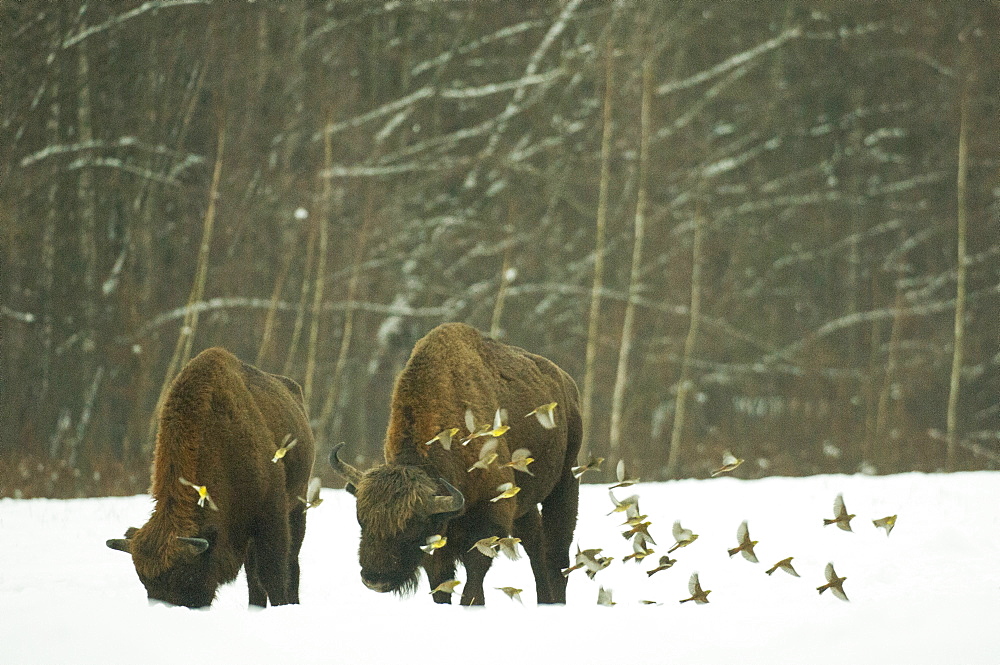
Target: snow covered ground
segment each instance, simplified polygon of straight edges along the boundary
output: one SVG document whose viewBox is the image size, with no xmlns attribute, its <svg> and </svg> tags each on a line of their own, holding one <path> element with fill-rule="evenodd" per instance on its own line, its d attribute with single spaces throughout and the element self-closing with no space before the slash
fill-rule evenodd
<svg viewBox="0 0 1000 665">
<path fill-rule="evenodd" d="M 404 599 L 369 591 L 359 582 L 353 497 L 339 490 L 324 490 L 324 504 L 311 511 L 302 557 L 302 605 L 248 611 L 243 579 L 223 588 L 208 612 L 149 605 L 127 555 L 106 548 L 104 541 L 146 521 L 152 505 L 148 497 L 71 500 L 0 500 L 0 664 L 164 663 L 454 663 L 495 662 L 510 656 L 522 662 L 618 663 L 929 663 L 1000 664 L 1000 473 L 980 472 L 945 475 L 906 474 L 885 477 L 825 476 L 744 481 L 732 478 L 642 484 L 615 491 L 619 498 L 638 492 L 642 511 L 650 516 L 657 553 L 639 564 L 620 561 L 632 549 L 620 533 L 621 514 L 611 515 L 606 485 L 583 486 L 577 538 L 583 549 L 599 547 L 616 560 L 591 582 L 580 570 L 571 574 L 565 607 L 535 607 L 529 563 L 499 559 L 487 577 L 486 609 L 433 605 L 425 581 L 416 595 Z M 701 536 L 695 543 L 674 553 L 679 563 L 649 578 L 645 573 L 673 541 L 669 529 L 676 518 Z M 760 564 L 726 555 L 744 518 L 748 521 Z M 840 491 L 854 519 L 854 534 L 821 525 Z M 826 563 L 834 562 L 851 602 L 817 593 Z M 687 595 L 688 576 L 696 569 L 710 594 L 710 604 L 677 603 Z M 801 579 L 779 571 L 768 577 L 765 568 L 790 555 Z M 898 523 L 889 537 L 870 520 L 898 513 Z M 523 587 L 524 606 L 492 589 L 503 586 Z M 613 589 L 614 607 L 597 606 L 598 586 Z"/>
</svg>

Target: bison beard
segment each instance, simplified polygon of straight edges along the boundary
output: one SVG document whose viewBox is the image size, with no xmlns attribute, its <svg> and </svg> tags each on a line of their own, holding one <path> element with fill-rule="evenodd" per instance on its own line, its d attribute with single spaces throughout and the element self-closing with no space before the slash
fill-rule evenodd
<svg viewBox="0 0 1000 665">
<path fill-rule="evenodd" d="M 405 594 L 416 589 L 419 567 L 425 568 L 431 588 L 454 577 L 458 561 L 464 565 L 467 577 L 462 596 L 462 604 L 483 604 L 483 580 L 493 560 L 472 548 L 476 541 L 491 536 L 518 536 L 531 562 L 539 603 L 565 603 L 565 579 L 559 571 L 569 565 L 569 551 L 577 514 L 578 482 L 571 472 L 579 451 L 581 431 L 577 388 L 570 377 L 547 359 L 488 338 L 465 324 L 440 325 L 418 341 L 394 388 L 384 450 L 386 462 L 363 473 L 338 457 L 343 444 L 336 446 L 329 457 L 334 468 L 348 480 L 347 490 L 356 496 L 361 536 L 359 551 L 362 580 L 372 590 Z M 445 429 L 464 426 L 466 409 L 471 409 L 477 422 L 489 422 L 500 407 L 508 412 L 510 428 L 500 439 L 496 450 L 502 462 L 510 461 L 511 449 L 528 448 L 535 459 L 531 476 L 500 464 L 468 471 L 476 461 L 485 436 L 463 445 L 456 440 L 447 451 L 440 443 L 425 444 Z M 549 430 L 527 415 L 538 406 L 557 401 L 556 427 Z M 521 488 L 514 499 L 491 501 L 500 483 L 513 482 Z M 428 555 L 419 548 L 434 534 L 446 535 L 447 544 Z M 435 592 L 435 602 L 451 603 L 451 594 Z"/>
<path fill-rule="evenodd" d="M 268 374 L 242 362 L 223 348 L 208 349 L 189 362 L 173 382 L 160 412 L 151 490 L 156 502 L 153 515 L 141 529 L 129 528 L 125 538 L 106 541 L 109 548 L 129 552 L 150 600 L 195 608 L 211 605 L 219 586 L 234 579 L 242 566 L 246 568 L 250 604 L 260 606 L 298 603 L 299 574 L 298 554 L 305 532 L 305 508 L 297 497 L 305 496 L 314 458 L 314 445 L 298 384 L 285 377 Z M 179 481 L 183 477 L 206 487 L 213 501 L 205 506 L 198 505 L 199 493 Z M 298 440 L 277 464 L 270 461 L 288 434 Z"/>
</svg>

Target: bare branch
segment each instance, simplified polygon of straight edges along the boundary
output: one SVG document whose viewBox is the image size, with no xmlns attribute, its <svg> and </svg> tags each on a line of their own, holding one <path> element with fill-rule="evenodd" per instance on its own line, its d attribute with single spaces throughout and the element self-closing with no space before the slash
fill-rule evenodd
<svg viewBox="0 0 1000 665">
<path fill-rule="evenodd" d="M 62 48 L 69 48 L 95 34 L 119 25 L 146 12 L 153 10 L 164 9 L 187 5 L 200 4 L 209 4 L 210 0 L 148 0 L 139 7 L 114 17 L 100 24 L 81 31 L 72 36 L 68 36 L 62 43 Z"/>
</svg>

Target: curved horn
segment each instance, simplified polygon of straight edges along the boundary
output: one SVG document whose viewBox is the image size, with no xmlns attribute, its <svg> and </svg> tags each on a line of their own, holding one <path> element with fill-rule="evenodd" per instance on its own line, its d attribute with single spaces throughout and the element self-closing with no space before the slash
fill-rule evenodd
<svg viewBox="0 0 1000 665">
<path fill-rule="evenodd" d="M 342 461 L 339 457 L 339 451 L 346 443 L 341 443 L 334 446 L 331 452 L 329 459 L 331 465 L 337 472 L 348 480 L 350 484 L 357 485 L 363 475 L 358 469 Z"/>
<path fill-rule="evenodd" d="M 129 539 L 117 538 L 119 539 L 110 539 L 106 541 L 106 546 L 112 549 L 128 553 L 131 553 L 131 543 Z"/>
<path fill-rule="evenodd" d="M 180 542 L 193 546 L 195 554 L 200 554 L 207 550 L 209 546 L 209 541 L 203 538 L 189 537 L 176 537 Z"/>
<path fill-rule="evenodd" d="M 449 492 L 449 496 L 435 496 L 431 514 L 441 514 L 445 513 L 452 514 L 457 514 L 463 509 L 465 501 L 463 494 L 456 488 L 443 478 L 438 479 L 446 488 Z"/>
</svg>

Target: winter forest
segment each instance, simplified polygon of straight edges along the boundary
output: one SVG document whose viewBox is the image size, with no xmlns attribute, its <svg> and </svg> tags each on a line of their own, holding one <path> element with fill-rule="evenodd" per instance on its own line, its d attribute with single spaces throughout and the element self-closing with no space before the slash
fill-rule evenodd
<svg viewBox="0 0 1000 665">
<path fill-rule="evenodd" d="M 206 347 L 221 345 L 262 369 L 290 376 L 302 385 L 319 448 L 316 469 L 328 487 L 341 485 L 324 460 L 334 443 L 347 442 L 351 463 L 365 468 L 380 458 L 392 384 L 416 341 L 439 322 L 460 321 L 553 360 L 574 377 L 584 398 L 585 453 L 625 462 L 643 480 L 708 477 L 727 450 L 744 460 L 737 477 L 1000 468 L 1000 75 L 997 1 L 818 1 L 404 0 L 256 3 L 192 0 L 21 0 L 0 7 L 0 497 L 73 497 L 134 494 L 147 491 L 158 398 L 185 362 Z"/>
</svg>

